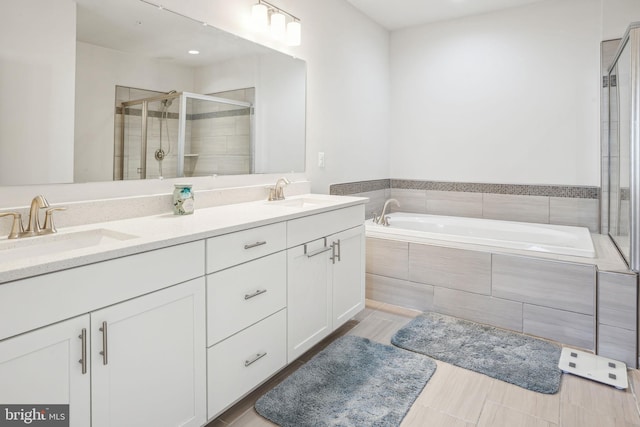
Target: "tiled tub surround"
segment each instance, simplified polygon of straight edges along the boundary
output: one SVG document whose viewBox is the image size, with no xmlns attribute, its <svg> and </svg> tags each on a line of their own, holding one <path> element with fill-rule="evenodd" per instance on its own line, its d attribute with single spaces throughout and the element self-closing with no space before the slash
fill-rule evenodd
<svg viewBox="0 0 640 427">
<path fill-rule="evenodd" d="M 373 212 L 380 213 L 385 200 L 390 197 L 397 199 L 401 207 L 391 206 L 392 211 L 506 220 L 564 225 L 583 226 L 594 232 L 600 231 L 600 191 L 598 187 L 579 186 L 525 185 L 469 183 L 384 179 L 380 180 L 332 185 L 329 193 L 339 195 L 355 195 L 369 197 L 370 200 L 366 207 L 367 217 L 371 217 Z"/>
<path fill-rule="evenodd" d="M 606 235 L 592 234 L 597 257 L 593 259 L 569 256 L 547 255 L 532 256 L 522 251 L 491 248 L 471 244 L 434 242 L 427 244 L 367 237 L 366 285 L 368 298 L 420 310 L 430 310 L 554 340 L 562 343 L 595 351 L 602 355 L 622 360 L 632 367 L 637 365 L 636 343 L 637 339 L 636 308 L 637 304 L 636 275 L 627 273 L 626 266 Z"/>
</svg>

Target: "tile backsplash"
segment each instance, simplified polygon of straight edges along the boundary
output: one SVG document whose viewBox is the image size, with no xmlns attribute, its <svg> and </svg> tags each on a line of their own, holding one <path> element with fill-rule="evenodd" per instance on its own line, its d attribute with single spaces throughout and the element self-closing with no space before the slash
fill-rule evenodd
<svg viewBox="0 0 640 427">
<path fill-rule="evenodd" d="M 506 220 L 564 225 L 584 226 L 593 232 L 600 232 L 600 191 L 599 187 L 581 186 L 502 184 L 470 183 L 390 179 L 337 184 L 330 186 L 330 194 L 362 196 L 371 198 L 366 207 L 367 218 L 373 217 L 373 213 L 380 213 L 387 198 L 396 198 L 401 206 L 392 210 L 407 212 Z"/>
</svg>

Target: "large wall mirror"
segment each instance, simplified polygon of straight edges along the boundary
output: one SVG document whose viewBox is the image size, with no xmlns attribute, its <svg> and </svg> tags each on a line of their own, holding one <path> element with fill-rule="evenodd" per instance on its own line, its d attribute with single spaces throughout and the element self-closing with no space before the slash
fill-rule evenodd
<svg viewBox="0 0 640 427">
<path fill-rule="evenodd" d="M 0 89 L 5 93 L 0 102 L 0 185 L 37 184 L 231 174 L 304 172 L 305 152 L 306 65 L 303 61 L 240 38 L 141 0 L 27 0 L 13 3 L 4 14 L 9 24 L 0 33 L 2 37 L 13 31 L 13 39 L 0 41 Z"/>
</svg>

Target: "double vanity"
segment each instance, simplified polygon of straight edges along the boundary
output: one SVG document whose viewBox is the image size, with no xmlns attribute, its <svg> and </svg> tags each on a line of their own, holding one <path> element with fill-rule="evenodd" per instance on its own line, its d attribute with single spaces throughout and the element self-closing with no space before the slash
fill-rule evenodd
<svg viewBox="0 0 640 427">
<path fill-rule="evenodd" d="M 25 239 L 0 239 L 0 404 L 70 404 L 70 426 L 202 426 L 294 360 L 364 308 L 364 198 L 317 195 L 302 195 L 275 202 L 259 201 L 199 209 L 190 216 L 160 215 L 66 228 L 55 234 Z"/>
</svg>

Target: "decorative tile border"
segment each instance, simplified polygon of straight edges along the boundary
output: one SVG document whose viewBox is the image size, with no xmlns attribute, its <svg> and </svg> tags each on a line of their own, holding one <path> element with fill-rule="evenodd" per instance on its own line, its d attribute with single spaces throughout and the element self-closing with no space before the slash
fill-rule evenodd
<svg viewBox="0 0 640 427">
<path fill-rule="evenodd" d="M 542 185 L 504 184 L 472 183 L 391 179 L 376 180 L 336 184 L 330 186 L 330 194 L 337 195 L 345 195 L 391 188 L 403 189 L 460 192 L 483 193 L 515 195 L 540 196 L 566 198 L 600 199 L 600 187 L 582 186 Z"/>
<path fill-rule="evenodd" d="M 345 195 L 361 193 L 379 190 L 383 190 L 391 188 L 391 179 L 381 179 L 379 180 L 361 181 L 357 182 L 334 184 L 330 186 L 330 195 Z"/>
</svg>

